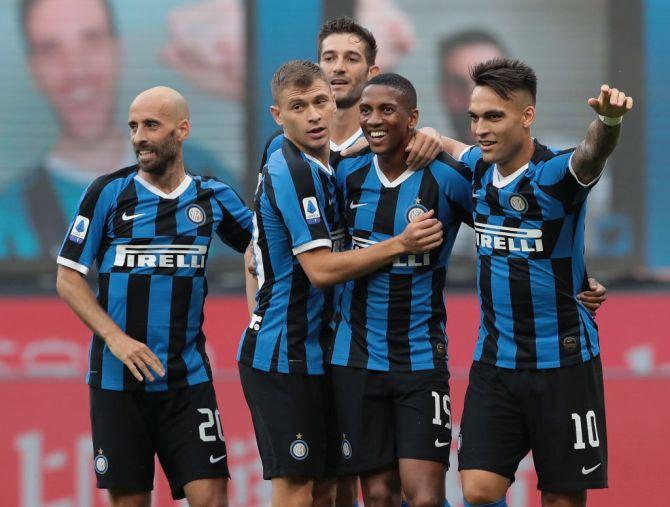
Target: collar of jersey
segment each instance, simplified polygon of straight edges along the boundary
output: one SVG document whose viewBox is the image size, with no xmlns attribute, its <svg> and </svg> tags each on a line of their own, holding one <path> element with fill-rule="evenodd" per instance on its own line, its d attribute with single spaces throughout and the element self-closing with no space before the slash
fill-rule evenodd
<svg viewBox="0 0 670 507">
<path fill-rule="evenodd" d="M 398 186 L 410 177 L 415 171 L 410 170 L 409 168 L 404 171 L 401 175 L 391 182 L 381 170 L 378 163 L 378 158 L 376 154 L 373 158 L 373 163 L 378 177 L 382 185 L 387 188 L 393 188 Z"/>
<path fill-rule="evenodd" d="M 362 130 L 359 126 L 359 129 L 349 138 L 340 144 L 337 144 L 330 139 L 330 149 L 335 152 L 339 152 L 349 147 L 355 143 L 363 134 Z"/>
<path fill-rule="evenodd" d="M 323 170 L 328 174 L 332 176 L 333 172 L 332 167 L 330 167 L 330 163 L 328 167 L 327 167 L 320 161 L 314 157 L 311 156 L 305 153 L 303 153 L 306 158 L 311 161 L 315 163 Z"/>
<path fill-rule="evenodd" d="M 147 181 L 142 178 L 137 174 L 134 179 L 152 193 L 164 199 L 175 199 L 184 193 L 189 186 L 192 180 L 192 178 L 187 173 L 183 180 L 177 188 L 168 194 L 165 193 Z"/>
<path fill-rule="evenodd" d="M 503 177 L 498 170 L 497 164 L 493 167 L 492 182 L 493 186 L 497 188 L 502 188 L 506 186 L 513 181 L 524 172 L 528 169 L 530 163 L 526 163 L 526 164 L 507 176 Z"/>
</svg>

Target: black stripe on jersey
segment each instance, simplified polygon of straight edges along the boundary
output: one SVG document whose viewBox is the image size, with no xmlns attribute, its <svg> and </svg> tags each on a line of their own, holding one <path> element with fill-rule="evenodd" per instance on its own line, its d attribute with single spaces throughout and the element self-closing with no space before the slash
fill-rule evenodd
<svg viewBox="0 0 670 507">
<path fill-rule="evenodd" d="M 198 178 L 192 179 L 195 183 L 197 195 L 196 202 L 203 209 L 206 218 L 204 223 L 197 228 L 197 235 L 203 237 L 212 237 L 213 212 L 211 202 L 211 198 L 215 192 L 210 188 L 202 188 L 202 181 Z M 202 178 L 203 182 L 207 180 L 206 178 Z"/>
<path fill-rule="evenodd" d="M 189 312 L 193 285 L 191 277 L 174 276 L 172 284 L 172 290 L 170 306 L 170 330 L 169 334 L 167 368 L 166 368 L 168 388 L 184 386 L 185 380 L 187 376 L 187 367 L 181 355 L 185 348 Z"/>
<path fill-rule="evenodd" d="M 275 343 L 271 360 L 270 371 L 274 372 L 279 371 L 278 360 L 279 362 L 280 345 L 284 330 L 282 328 L 278 337 Z"/>
<path fill-rule="evenodd" d="M 485 338 L 481 355 L 482 360 L 490 364 L 496 364 L 497 360 L 498 345 L 499 333 L 495 325 L 496 318 L 493 303 L 491 282 L 491 257 L 479 255 L 480 269 L 480 278 L 479 283 L 480 287 L 481 307 L 483 326 L 487 334 Z"/>
<path fill-rule="evenodd" d="M 177 236 L 177 222 L 176 213 L 180 199 L 165 199 L 160 197 L 157 207 L 155 225 L 155 236 Z"/>
<path fill-rule="evenodd" d="M 78 209 L 78 214 L 86 217 L 92 220 L 96 205 L 104 188 L 114 180 L 127 177 L 132 172 L 137 170 L 137 166 L 131 166 L 98 178 L 90 185 L 86 192 Z M 73 241 L 65 241 L 60 255 L 69 259 L 79 260 L 89 237 L 88 233 L 81 244 Z M 104 229 L 101 237 L 105 236 Z M 71 231 L 67 231 L 67 235 Z"/>
<path fill-rule="evenodd" d="M 476 164 L 475 167 L 473 183 L 473 190 L 476 191 L 483 187 L 482 182 L 483 177 L 488 169 L 489 169 L 491 165 L 490 163 L 486 163 L 483 159 L 479 159 Z"/>
<path fill-rule="evenodd" d="M 447 364 L 440 355 L 435 352 L 439 350 L 438 346 L 441 342 L 447 351 L 447 347 L 445 329 L 447 319 L 443 294 L 446 275 L 446 267 L 434 269 L 432 273 L 431 315 L 428 326 L 429 337 L 434 358 L 437 358 L 437 363 L 434 359 L 434 365 L 437 367 L 442 367 Z"/>
<path fill-rule="evenodd" d="M 130 274 L 128 280 L 126 298 L 126 321 L 125 332 L 132 338 L 142 343 L 147 343 L 148 309 L 148 302 L 150 298 L 151 275 L 134 275 Z M 124 366 L 123 373 L 123 380 L 124 390 L 132 390 L 141 387 L 141 383 L 137 381 L 128 368 Z"/>
<path fill-rule="evenodd" d="M 443 151 L 436 158 L 436 160 L 450 166 L 469 182 L 471 182 L 473 177 L 473 172 L 466 163 L 460 162 L 454 158 L 448 153 Z"/>
<path fill-rule="evenodd" d="M 325 219 L 328 224 L 333 224 L 334 230 L 340 225 L 336 224 L 334 219 L 335 215 L 335 207 L 337 206 L 336 201 L 337 197 L 334 193 L 335 189 L 332 180 L 329 183 L 329 176 L 325 172 L 320 170 L 318 174 L 322 187 L 326 201 L 330 204 L 324 210 Z M 332 188 L 333 193 L 330 192 Z"/>
<path fill-rule="evenodd" d="M 263 149 L 261 162 L 258 173 L 262 173 L 264 167 L 267 162 L 269 153 L 267 153 L 270 146 L 274 139 L 280 135 L 284 134 L 284 130 L 277 130 L 269 137 Z"/>
<path fill-rule="evenodd" d="M 213 380 L 212 370 L 208 356 L 206 352 L 205 345 L 206 339 L 203 331 L 202 330 L 202 325 L 204 320 L 205 319 L 201 318 L 200 325 L 201 328 L 196 338 L 195 343 L 196 349 L 201 357 L 209 380 Z M 204 316 L 204 313 L 200 315 Z"/>
<path fill-rule="evenodd" d="M 123 214 L 127 213 L 132 216 L 135 212 L 135 209 L 138 203 L 138 199 L 135 181 L 131 180 L 127 186 L 121 191 L 117 199 L 116 207 L 112 221 L 113 227 L 113 233 L 115 237 L 120 237 L 131 238 L 133 229 L 134 220 L 123 220 Z"/>
<path fill-rule="evenodd" d="M 307 370 L 305 339 L 308 335 L 307 303 L 312 286 L 307 276 L 299 264 L 294 266 L 286 320 L 287 338 L 287 353 L 290 373 L 305 373 Z"/>
<path fill-rule="evenodd" d="M 323 290 L 324 296 L 324 304 L 321 316 L 321 328 L 319 334 L 319 342 L 325 357 L 329 357 L 333 342 L 333 330 L 331 326 L 334 316 L 335 296 L 334 298 L 335 288 L 331 286 Z"/>
<path fill-rule="evenodd" d="M 373 231 L 381 234 L 394 235 L 395 211 L 397 207 L 397 203 L 400 189 L 400 185 L 390 188 L 382 186 L 380 189 L 380 195 L 376 209 L 373 224 Z"/>
<path fill-rule="evenodd" d="M 387 320 L 390 329 L 387 330 L 388 342 L 388 358 L 391 370 L 394 364 L 402 364 L 410 355 L 409 331 L 411 316 L 412 288 L 413 275 L 389 273 L 389 291 Z"/>
<path fill-rule="evenodd" d="M 572 152 L 576 149 L 574 148 L 570 148 L 559 151 L 555 153 L 546 146 L 541 144 L 536 140 L 534 140 L 534 150 L 533 154 L 531 158 L 531 162 L 536 165 L 542 162 L 546 162 L 557 156 Z"/>
<path fill-rule="evenodd" d="M 439 218 L 441 210 L 440 207 L 440 200 L 439 196 L 440 192 L 440 188 L 434 175 L 430 170 L 424 169 L 423 172 L 421 182 L 419 187 L 418 196 L 421 200 L 421 202 L 426 208 L 434 210 L 434 216 Z M 429 252 L 431 266 L 436 264 L 441 252 L 441 248 L 436 248 Z M 420 268 L 416 271 L 426 271 L 431 269 L 428 265 L 423 268 Z M 446 229 L 449 224 L 443 224 L 443 229 Z"/>
<path fill-rule="evenodd" d="M 525 175 L 521 177 L 521 178 L 516 188 L 515 193 L 521 194 L 526 200 L 528 205 L 527 209 L 522 213 L 525 220 L 544 220 L 541 207 L 539 205 L 529 178 Z"/>
<path fill-rule="evenodd" d="M 101 387 L 103 360 L 103 352 L 105 344 L 104 340 L 99 335 L 94 334 L 91 346 L 89 364 L 89 372 L 96 372 L 90 374 L 89 380 L 89 384 L 94 387 Z M 98 278 L 98 295 L 97 299 L 99 304 L 104 311 L 108 314 L 109 273 L 99 273 Z"/>
<path fill-rule="evenodd" d="M 542 236 L 543 252 L 529 252 L 527 257 L 531 259 L 548 258 L 552 257 L 556 246 L 560 237 L 565 221 L 565 217 L 560 217 L 553 220 L 546 220 L 542 222 Z"/>
<path fill-rule="evenodd" d="M 215 200 L 221 211 L 222 215 L 222 219 L 219 225 L 219 229 L 222 236 L 229 244 L 234 249 L 241 253 L 245 251 L 252 238 L 252 232 L 246 229 L 237 221 L 223 204 L 215 196 Z M 239 198 L 243 205 L 247 205 L 235 190 L 229 187 L 232 192 Z"/>
<path fill-rule="evenodd" d="M 537 363 L 536 336 L 529 264 L 528 259 L 512 257 L 508 259 L 510 302 L 512 310 L 514 338 L 516 345 L 516 364 L 534 368 Z"/>
<path fill-rule="evenodd" d="M 371 163 L 350 173 L 346 178 L 345 182 L 346 200 L 351 203 L 359 203 L 361 198 L 364 183 L 372 167 L 372 163 Z M 343 208 L 343 213 L 346 219 L 346 223 L 351 227 L 353 227 L 355 223 L 356 215 L 358 208 L 351 209 L 344 200 L 342 203 Z"/>
<path fill-rule="evenodd" d="M 571 359 L 581 354 L 581 347 L 580 336 L 581 322 L 576 301 L 574 297 L 572 277 L 572 262 L 571 258 L 562 258 L 558 259 L 551 259 L 552 271 L 555 282 L 556 298 L 556 312 L 558 325 L 559 353 L 560 351 L 561 366 L 565 359 Z M 565 337 L 573 337 L 576 343 L 574 349 L 566 350 L 564 343 Z"/>
<path fill-rule="evenodd" d="M 350 310 L 351 326 L 351 337 L 348 364 L 367 365 L 369 358 L 369 352 L 365 344 L 367 343 L 367 309 L 368 287 L 368 280 L 366 276 L 353 281 L 352 297 Z"/>
</svg>

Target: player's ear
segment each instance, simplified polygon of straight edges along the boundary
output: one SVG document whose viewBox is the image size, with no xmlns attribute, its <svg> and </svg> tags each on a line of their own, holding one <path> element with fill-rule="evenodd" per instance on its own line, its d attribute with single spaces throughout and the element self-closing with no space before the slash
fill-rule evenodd
<svg viewBox="0 0 670 507">
<path fill-rule="evenodd" d="M 375 65 L 373 65 L 369 67 L 368 72 L 368 80 L 380 74 L 380 70 L 379 66 Z"/>
<path fill-rule="evenodd" d="M 182 119 L 178 124 L 176 129 L 177 135 L 177 140 L 181 142 L 187 139 L 190 133 L 190 123 L 188 119 Z"/>
<path fill-rule="evenodd" d="M 413 130 L 417 127 L 419 119 L 419 112 L 418 108 L 415 108 L 410 111 L 409 129 Z"/>
<path fill-rule="evenodd" d="M 524 128 L 530 128 L 535 118 L 535 107 L 529 104 L 524 110 L 522 114 L 522 124 Z"/>
<path fill-rule="evenodd" d="M 279 110 L 278 106 L 274 104 L 270 106 L 270 111 L 272 115 L 274 120 L 279 126 L 283 127 L 283 122 L 281 118 L 280 110 Z"/>
</svg>

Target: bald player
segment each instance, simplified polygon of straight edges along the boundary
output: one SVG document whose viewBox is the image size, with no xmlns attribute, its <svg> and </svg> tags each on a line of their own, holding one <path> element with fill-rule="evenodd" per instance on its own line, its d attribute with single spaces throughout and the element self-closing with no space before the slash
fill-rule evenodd
<svg viewBox="0 0 670 507">
<path fill-rule="evenodd" d="M 227 468 L 226 451 L 201 324 L 206 287 L 205 272 L 209 247 L 214 232 L 226 243 L 242 253 L 251 240 L 252 215 L 234 191 L 218 180 L 189 174 L 183 164 L 182 147 L 190 132 L 188 104 L 176 90 L 158 86 L 140 93 L 131 104 L 128 125 L 137 164 L 97 178 L 86 190 L 68 230 L 58 257 L 57 292 L 93 332 L 87 377 L 90 393 L 94 467 L 98 488 L 109 489 L 112 506 L 150 506 L 154 472 L 154 456 L 158 454 L 175 499 L 186 498 L 191 506 L 227 506 Z M 94 295 L 84 278 L 95 261 L 97 265 L 98 296 Z"/>
</svg>

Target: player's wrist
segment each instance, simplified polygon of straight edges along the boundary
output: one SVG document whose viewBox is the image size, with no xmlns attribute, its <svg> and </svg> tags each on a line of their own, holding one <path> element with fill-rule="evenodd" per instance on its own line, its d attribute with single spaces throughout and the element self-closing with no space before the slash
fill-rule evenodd
<svg viewBox="0 0 670 507">
<path fill-rule="evenodd" d="M 623 120 L 623 116 L 611 117 L 603 115 L 598 115 L 599 120 L 603 123 L 608 126 L 616 126 L 621 124 Z"/>
</svg>

